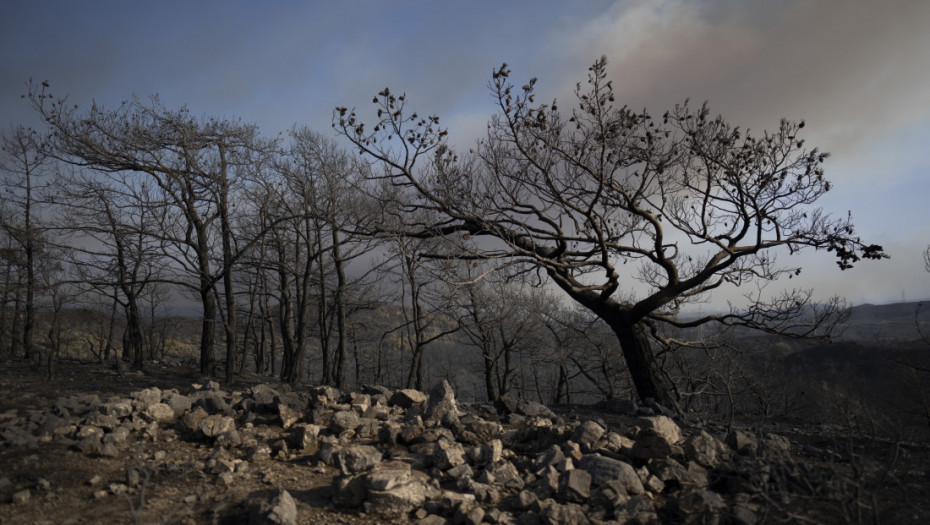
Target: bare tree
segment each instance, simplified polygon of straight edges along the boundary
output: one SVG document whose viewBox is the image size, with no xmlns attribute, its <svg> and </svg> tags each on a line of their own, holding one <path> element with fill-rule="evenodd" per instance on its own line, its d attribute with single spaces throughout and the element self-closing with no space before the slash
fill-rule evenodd
<svg viewBox="0 0 930 525">
<path fill-rule="evenodd" d="M 50 153 L 73 165 L 111 173 L 127 172 L 144 176 L 151 189 L 158 192 L 152 201 L 165 209 L 155 230 L 147 232 L 162 243 L 164 255 L 173 260 L 178 268 L 194 279 L 175 281 L 196 291 L 203 309 L 200 355 L 201 373 L 214 373 L 214 330 L 217 314 L 222 313 L 226 331 L 227 363 L 232 363 L 237 349 L 237 326 L 232 270 L 248 239 L 238 243 L 233 238 L 231 217 L 233 192 L 251 172 L 261 166 L 261 157 L 269 145 L 259 137 L 256 127 L 235 121 L 192 117 L 185 108 L 175 111 L 167 109 L 155 97 L 147 104 L 135 98 L 115 110 L 107 110 L 95 105 L 82 114 L 49 94 L 46 85 L 30 87 L 29 96 L 35 108 L 52 128 Z M 217 286 L 222 281 L 224 309 L 219 313 Z M 227 365 L 227 382 L 233 369 Z"/>
<path fill-rule="evenodd" d="M 438 282 L 425 267 L 427 262 L 422 256 L 425 241 L 396 237 L 392 251 L 398 262 L 402 296 L 401 301 L 404 324 L 400 327 L 404 334 L 404 339 L 411 352 L 411 362 L 406 383 L 407 388 L 424 389 L 425 352 L 428 346 L 460 330 L 460 323 L 445 314 L 447 301 L 434 292 L 430 294 L 430 288 Z"/>
<path fill-rule="evenodd" d="M 540 337 L 544 337 L 544 316 L 554 302 L 542 289 L 533 287 L 526 274 L 508 274 L 502 273 L 475 280 L 480 273 L 469 263 L 459 268 L 465 285 L 457 286 L 453 283 L 447 292 L 450 302 L 454 305 L 459 324 L 466 339 L 481 352 L 485 390 L 488 399 L 493 401 L 510 392 L 517 378 L 517 355 L 521 348 L 535 346 Z"/>
<path fill-rule="evenodd" d="M 460 158 L 447 144 L 447 134 L 435 116 L 423 117 L 408 111 L 406 97 L 384 89 L 374 99 L 378 119 L 367 126 L 352 109 L 336 108 L 333 126 L 364 154 L 384 168 L 376 173 L 400 189 L 402 207 L 419 220 L 427 210 L 434 222 L 408 221 L 403 233 L 413 236 L 447 236 L 460 244 L 461 256 L 519 263 L 537 268 L 570 297 L 605 321 L 616 335 L 639 396 L 677 408 L 677 402 L 656 361 L 649 338 L 651 324 L 694 326 L 711 321 L 797 335 L 813 334 L 838 313 L 836 302 L 817 310 L 808 293 L 792 290 L 776 296 L 754 295 L 745 309 L 683 321 L 675 319 L 682 305 L 725 286 L 763 285 L 801 270 L 776 264 L 775 253 L 813 248 L 833 251 L 842 270 L 863 258 L 875 260 L 884 256 L 881 246 L 864 244 L 856 236 L 850 219 L 836 219 L 812 206 L 830 187 L 821 166 L 827 154 L 805 147 L 798 134 L 804 123 L 781 122 L 776 130 L 757 137 L 712 116 L 706 106 L 694 110 L 684 103 L 657 120 L 647 113 L 615 106 L 604 57 L 591 66 L 586 89 L 579 84 L 571 111 L 561 112 L 556 102 L 536 105 L 533 79 L 521 87 L 513 85 L 506 65 L 495 70 L 490 84 L 498 109 L 485 137 L 471 155 Z"/>
<path fill-rule="evenodd" d="M 263 251 L 258 256 L 274 278 L 274 292 L 278 305 L 276 316 L 283 350 L 281 377 L 293 383 L 301 379 L 312 332 L 317 335 L 322 359 L 322 382 L 330 384 L 344 385 L 350 344 L 349 316 L 353 310 L 352 297 L 367 284 L 370 271 L 359 271 L 355 276 L 348 273 L 348 266 L 372 251 L 378 240 L 358 233 L 368 230 L 370 199 L 359 188 L 365 167 L 355 161 L 333 141 L 306 128 L 295 128 L 286 147 L 275 158 L 273 166 L 255 187 L 253 200 L 259 204 L 259 220 L 268 234 L 260 246 Z"/>
<path fill-rule="evenodd" d="M 0 225 L 15 242 L 22 254 L 21 265 L 24 272 L 24 313 L 22 329 L 22 343 L 25 358 L 33 358 L 37 277 L 36 270 L 38 253 L 41 249 L 43 230 L 38 223 L 39 214 L 37 209 L 41 200 L 40 191 L 47 182 L 40 179 L 48 172 L 49 158 L 42 148 L 41 140 L 36 131 L 20 126 L 13 126 L 0 140 L 2 155 L 0 159 L 0 181 L 3 187 L 3 200 L 14 209 L 0 215 L 3 221 Z"/>
<path fill-rule="evenodd" d="M 63 170 L 55 184 L 59 215 L 56 221 L 58 229 L 67 235 L 75 277 L 89 290 L 111 298 L 124 309 L 126 322 L 123 353 L 135 369 L 142 369 L 144 362 L 144 345 L 142 299 L 161 271 L 160 243 L 150 234 L 161 221 L 158 216 L 166 213 L 166 208 L 152 191 L 145 178 L 136 173 L 120 171 Z"/>
</svg>

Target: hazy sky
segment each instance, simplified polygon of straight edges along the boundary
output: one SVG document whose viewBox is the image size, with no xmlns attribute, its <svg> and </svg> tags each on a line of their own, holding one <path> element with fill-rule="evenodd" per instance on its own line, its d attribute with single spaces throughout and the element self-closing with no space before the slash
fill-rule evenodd
<svg viewBox="0 0 930 525">
<path fill-rule="evenodd" d="M 924 271 L 921 254 L 930 241 L 930 1 L 836 0 L 475 1 L 161 1 L 157 2 L 5 0 L 0 11 L 0 123 L 33 123 L 34 116 L 21 98 L 27 78 L 50 81 L 53 94 L 85 107 L 93 101 L 111 107 L 135 94 L 144 98 L 157 93 L 168 107 L 188 106 L 193 113 L 238 118 L 258 124 L 270 136 L 300 124 L 328 133 L 334 105 L 367 107 L 373 94 L 385 87 L 404 92 L 420 113 L 439 113 L 454 142 L 466 148 L 482 131 L 494 108 L 486 85 L 493 68 L 507 61 L 516 79 L 538 77 L 540 99 L 567 98 L 595 58 L 607 54 L 620 102 L 660 113 L 682 100 L 705 101 L 735 124 L 758 130 L 775 127 L 781 117 L 806 120 L 807 143 L 833 153 L 826 167 L 834 188 L 821 204 L 837 216 L 850 211 L 863 240 L 884 245 L 892 260 L 861 263 L 853 271 L 839 272 L 829 253 L 802 255 L 805 273 L 791 285 L 816 286 L 821 295 L 841 294 L 854 303 L 930 299 L 930 275 Z"/>
</svg>

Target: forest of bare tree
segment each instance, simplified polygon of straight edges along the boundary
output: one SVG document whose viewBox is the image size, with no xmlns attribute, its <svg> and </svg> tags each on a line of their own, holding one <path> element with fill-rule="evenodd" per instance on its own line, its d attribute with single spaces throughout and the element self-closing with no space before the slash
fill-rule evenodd
<svg viewBox="0 0 930 525">
<path fill-rule="evenodd" d="M 813 292 L 784 286 L 801 268 L 780 265 L 775 255 L 802 250 L 828 250 L 841 268 L 884 256 L 881 247 L 858 239 L 850 218 L 827 216 L 815 204 L 830 187 L 821 166 L 827 155 L 803 143 L 803 122 L 783 121 L 778 129 L 752 136 L 701 106 L 679 105 L 658 117 L 617 105 L 601 59 L 569 103 L 536 104 L 533 81 L 514 86 L 506 65 L 496 70 L 489 84 L 498 106 L 485 138 L 467 152 L 454 150 L 438 117 L 417 114 L 405 97 L 385 89 L 375 97 L 372 112 L 336 107 L 332 124 L 338 136 L 297 126 L 273 139 L 251 124 L 164 106 L 157 98 L 133 98 L 117 108 L 75 106 L 50 94 L 50 85 L 29 83 L 25 100 L 45 124 L 35 130 L 15 124 L 3 133 L 0 227 L 0 358 L 32 361 L 53 379 L 57 359 L 96 359 L 101 365 L 143 369 L 152 361 L 179 362 L 227 382 L 244 372 L 273 376 L 295 385 L 312 383 L 346 387 L 375 384 L 422 389 L 448 378 L 466 399 L 494 400 L 506 395 L 556 404 L 634 399 L 674 411 L 754 418 L 836 415 L 839 404 L 876 426 L 886 406 L 877 393 L 856 387 L 862 374 L 826 368 L 815 361 L 847 325 L 850 311 L 843 298 L 815 302 Z M 862 359 L 882 358 L 881 384 L 897 384 L 910 402 L 896 405 L 914 423 L 901 431 L 930 438 L 930 372 L 925 310 L 910 314 L 914 334 L 867 343 Z M 687 310 L 720 287 L 745 288 L 748 301 L 727 311 Z"/>
</svg>

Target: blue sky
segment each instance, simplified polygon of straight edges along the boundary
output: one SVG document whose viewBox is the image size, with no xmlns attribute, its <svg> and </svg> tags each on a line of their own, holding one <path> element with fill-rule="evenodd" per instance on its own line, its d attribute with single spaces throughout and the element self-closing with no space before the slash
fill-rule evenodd
<svg viewBox="0 0 930 525">
<path fill-rule="evenodd" d="M 73 104 L 114 106 L 135 94 L 144 98 L 157 93 L 168 107 L 187 105 L 192 112 L 255 121 L 270 136 L 300 124 L 328 133 L 332 108 L 337 105 L 366 107 L 374 93 L 386 86 L 405 93 L 420 113 L 439 113 L 454 142 L 466 149 L 482 131 L 494 108 L 486 86 L 492 69 L 506 61 L 517 78 L 539 77 L 540 99 L 567 99 L 594 59 L 607 54 L 620 101 L 659 112 L 685 99 L 708 102 L 732 122 L 757 130 L 774 127 L 781 117 L 806 120 L 807 142 L 832 153 L 826 171 L 835 188 L 821 203 L 838 216 L 850 210 L 864 240 L 885 245 L 893 259 L 839 273 L 828 253 L 807 254 L 798 259 L 806 266 L 800 285 L 816 286 L 820 295 L 842 294 L 854 303 L 908 300 L 930 299 L 930 275 L 924 271 L 920 253 L 930 244 L 930 154 L 930 1 L 810 0 L 501 1 L 174 2 L 6 0 L 0 10 L 0 122 L 33 124 L 35 118 L 21 98 L 27 78 L 50 81 L 54 95 L 67 95 Z"/>
</svg>

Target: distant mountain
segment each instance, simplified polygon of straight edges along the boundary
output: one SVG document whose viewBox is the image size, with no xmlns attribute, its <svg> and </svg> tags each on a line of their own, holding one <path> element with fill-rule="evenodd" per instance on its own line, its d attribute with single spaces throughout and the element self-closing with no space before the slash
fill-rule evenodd
<svg viewBox="0 0 930 525">
<path fill-rule="evenodd" d="M 845 330 L 839 338 L 848 340 L 912 340 L 920 337 L 917 327 L 918 321 L 925 334 L 930 334 L 930 300 L 922 302 L 906 302 L 881 305 L 866 304 L 853 307 Z"/>
</svg>

